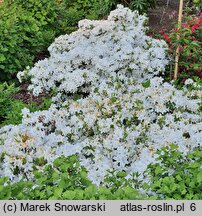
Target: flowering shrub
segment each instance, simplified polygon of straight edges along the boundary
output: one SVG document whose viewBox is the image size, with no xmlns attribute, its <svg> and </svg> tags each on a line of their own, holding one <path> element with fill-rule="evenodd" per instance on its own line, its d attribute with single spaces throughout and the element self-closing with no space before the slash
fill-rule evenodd
<svg viewBox="0 0 202 216">
<path fill-rule="evenodd" d="M 39 62 L 32 69 L 27 71 L 27 75 L 31 77 L 31 82 L 30 89 L 37 95 L 44 90 L 48 91 L 55 90 L 60 94 L 65 93 L 85 92 L 86 93 L 92 92 L 92 87 L 98 86 L 104 81 L 108 79 L 114 80 L 119 79 L 123 82 L 133 77 L 142 82 L 145 78 L 149 79 L 164 72 L 165 65 L 169 62 L 165 58 L 165 53 L 166 43 L 163 41 L 156 40 L 146 36 L 145 32 L 147 28 L 143 26 L 147 18 L 144 16 L 139 16 L 137 12 L 133 12 L 128 9 L 118 9 L 118 11 L 112 11 L 107 20 L 103 21 L 97 21 L 83 20 L 79 22 L 79 30 L 69 35 L 60 36 L 48 49 L 50 53 L 51 57 Z M 23 72 L 18 74 L 19 79 L 23 75 Z"/>
<path fill-rule="evenodd" d="M 177 46 L 179 46 L 180 55 L 179 58 L 179 72 L 180 78 L 184 81 L 188 78 L 193 78 L 194 76 L 198 76 L 201 80 L 202 78 L 202 64 L 201 66 L 202 58 L 202 12 L 199 17 L 187 17 L 186 21 L 182 24 L 180 28 L 176 27 L 169 33 L 165 32 L 165 30 L 162 30 L 161 33 L 163 37 L 167 42 L 170 48 L 170 51 L 173 56 L 175 55 L 175 51 Z"/>
<path fill-rule="evenodd" d="M 166 57 L 166 45 L 164 41 L 156 40 L 146 36 L 144 24 L 145 17 L 119 5 L 117 9 L 111 12 L 107 20 L 103 21 L 95 21 L 83 20 L 79 22 L 79 30 L 69 35 L 60 36 L 49 48 L 50 58 L 40 61 L 32 68 L 18 74 L 20 80 L 25 76 L 31 76 L 32 83 L 30 87 L 36 95 L 43 91 L 55 91 L 52 105 L 48 110 L 32 112 L 27 109 L 22 110 L 23 117 L 22 124 L 15 126 L 10 125 L 0 128 L 1 176 L 7 176 L 13 181 L 17 181 L 24 177 L 28 179 L 34 178 L 33 170 L 44 170 L 44 165 L 53 163 L 56 158 L 62 155 L 67 156 L 77 154 L 81 163 L 88 171 L 88 177 L 95 185 L 111 185 L 111 182 L 103 182 L 106 176 L 110 177 L 110 173 L 125 172 L 127 180 L 133 178 L 134 173 L 138 173 L 138 181 L 149 181 L 143 174 L 148 164 L 155 163 L 157 149 L 172 144 L 177 144 L 180 151 L 186 154 L 202 144 L 202 134 L 201 127 L 202 117 L 200 113 L 202 108 L 201 99 L 201 91 L 197 90 L 190 92 L 186 89 L 178 90 L 171 84 L 164 82 L 162 78 L 155 76 L 162 74 L 168 61 Z"/>
</svg>

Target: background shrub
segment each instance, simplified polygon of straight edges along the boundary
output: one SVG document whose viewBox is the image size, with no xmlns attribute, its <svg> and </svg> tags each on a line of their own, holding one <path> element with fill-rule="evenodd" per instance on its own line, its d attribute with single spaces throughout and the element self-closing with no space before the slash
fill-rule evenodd
<svg viewBox="0 0 202 216">
<path fill-rule="evenodd" d="M 148 9 L 153 8 L 156 6 L 156 0 L 131 0 L 129 5 L 132 8 L 130 9 L 137 10 L 141 13 L 144 13 L 148 11 Z"/>
<path fill-rule="evenodd" d="M 104 0 L 102 1 L 96 1 L 99 2 L 100 8 L 101 8 L 106 10 L 103 11 L 108 12 L 111 10 L 115 9 L 115 8 L 117 4 L 121 4 L 125 6 L 130 8 L 130 9 L 139 11 L 140 14 L 148 12 L 148 9 L 153 8 L 156 6 L 156 0 Z"/>
<path fill-rule="evenodd" d="M 170 53 L 172 57 L 172 58 L 174 62 L 175 52 L 178 45 L 179 47 L 179 75 L 178 80 L 179 84 L 184 83 L 184 82 L 187 78 L 198 79 L 200 83 L 200 78 L 202 81 L 202 64 L 201 66 L 202 58 L 202 14 L 201 12 L 200 16 L 188 16 L 184 18 L 184 22 L 182 24 L 180 28 L 177 26 L 169 32 L 162 30 L 161 33 L 163 37 L 167 42 L 169 46 Z"/>
<path fill-rule="evenodd" d="M 0 81 L 7 80 L 12 78 L 12 73 L 16 72 L 25 68 L 25 66 L 33 64 L 34 56 L 37 53 L 43 51 L 52 41 L 56 34 L 54 27 L 54 22 L 56 19 L 56 12 L 54 12 L 54 8 L 53 1 L 32 1 L 30 0 L 26 1 L 14 0 L 16 1 L 7 0 L 0 8 L 0 48 L 1 52 L 0 57 Z M 43 6 L 43 2 L 46 2 L 46 6 Z M 39 2 L 41 6 L 41 11 L 39 6 Z M 24 1 L 27 5 L 22 4 Z M 35 2 L 35 4 L 31 4 L 31 2 Z"/>
<path fill-rule="evenodd" d="M 6 84 L 8 83 L 2 83 L 4 84 L 0 84 L 0 125 L 3 124 L 3 123 L 7 118 L 8 113 L 12 113 L 12 107 L 14 102 L 12 98 L 11 99 L 11 95 L 17 92 L 18 90 L 18 89 L 14 87 L 14 84 L 10 85 Z"/>
<path fill-rule="evenodd" d="M 107 9 L 101 10 L 99 8 L 102 1 L 88 0 L 84 1 L 78 0 L 65 0 L 61 1 L 51 0 L 47 1 L 47 0 L 6 0 L 0 7 L 0 77 L 0 81 L 8 80 L 15 77 L 15 72 L 22 70 L 27 66 L 32 66 L 36 55 L 38 53 L 46 51 L 48 46 L 53 42 L 54 38 L 62 34 L 69 33 L 77 28 L 77 22 L 85 17 L 90 18 L 96 18 L 102 14 L 107 12 Z M 99 9 L 100 12 L 96 11 Z"/>
</svg>

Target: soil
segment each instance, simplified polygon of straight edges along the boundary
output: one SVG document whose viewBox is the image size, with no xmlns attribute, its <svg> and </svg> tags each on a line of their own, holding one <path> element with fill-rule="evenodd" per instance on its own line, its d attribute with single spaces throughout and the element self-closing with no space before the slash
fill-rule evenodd
<svg viewBox="0 0 202 216">
<path fill-rule="evenodd" d="M 48 95 L 44 94 L 46 93 L 42 93 L 38 96 L 37 97 L 33 95 L 29 90 L 28 92 L 28 85 L 30 84 L 22 84 L 20 87 L 20 91 L 12 96 L 15 100 L 16 99 L 20 100 L 27 104 L 35 102 L 33 103 L 37 103 L 35 104 L 39 105 L 43 102 L 43 98 Z"/>
<path fill-rule="evenodd" d="M 149 10 L 148 14 L 149 20 L 148 24 L 150 29 L 151 34 L 157 34 L 161 31 L 159 30 L 165 29 L 169 30 L 172 29 L 177 22 L 178 19 L 179 1 L 173 0 L 157 0 L 157 4 L 156 8 L 152 9 Z M 45 97 L 45 92 L 37 97 L 34 96 L 27 90 L 28 84 L 22 84 L 24 85 L 20 86 L 20 90 L 16 95 L 15 93 L 14 98 L 19 99 L 26 103 L 35 102 L 39 105 L 43 100 L 44 95 Z M 39 53 L 35 58 L 35 62 L 43 59 L 49 56 L 50 55 L 46 52 L 47 53 Z"/>
<path fill-rule="evenodd" d="M 22 101 L 27 104 L 30 103 L 34 102 L 35 103 L 38 105 L 39 105 L 43 102 L 43 98 L 47 95 L 44 93 L 42 93 L 38 96 L 37 97 L 33 95 L 29 90 L 28 92 L 28 85 L 30 85 L 25 83 L 20 86 L 20 91 L 12 96 L 13 98 L 18 99 Z M 36 62 L 40 60 L 42 60 L 50 56 L 48 52 L 47 50 L 47 52 L 43 52 L 39 53 L 35 56 L 34 62 Z"/>
<path fill-rule="evenodd" d="M 34 59 L 34 63 L 40 60 L 42 60 L 49 57 L 50 55 L 48 51 L 46 52 L 42 52 L 37 54 Z"/>
<path fill-rule="evenodd" d="M 181 1 L 171 0 L 157 0 L 157 4 L 156 8 L 152 9 L 150 9 L 148 15 L 149 19 L 149 23 L 148 24 L 152 33 L 158 33 L 163 29 L 171 30 L 176 23 L 177 23 L 178 19 L 179 3 Z"/>
</svg>

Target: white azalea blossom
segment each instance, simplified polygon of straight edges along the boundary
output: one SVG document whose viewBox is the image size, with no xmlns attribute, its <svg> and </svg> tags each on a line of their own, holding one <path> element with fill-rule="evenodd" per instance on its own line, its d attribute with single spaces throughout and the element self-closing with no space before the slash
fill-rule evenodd
<svg viewBox="0 0 202 216">
<path fill-rule="evenodd" d="M 34 67 L 29 70 L 28 74 L 31 78 L 32 84 L 28 87 L 36 95 L 46 90 L 55 90 L 59 93 L 74 93 L 78 91 L 83 91 L 83 86 L 88 86 L 87 92 L 93 91 L 90 87 L 101 84 L 108 77 L 114 78 L 118 75 L 119 78 L 124 80 L 134 76 L 140 83 L 144 77 L 149 78 L 164 72 L 165 66 L 168 62 L 165 56 L 166 43 L 161 40 L 156 40 L 146 36 L 145 32 L 147 29 L 144 25 L 146 18 L 145 16 L 140 16 L 137 12 L 133 12 L 127 8 L 119 6 L 117 10 L 113 11 L 109 16 L 107 20 L 96 21 L 86 20 L 81 20 L 78 25 L 79 30 L 69 35 L 63 35 L 56 39 L 54 43 L 49 47 L 50 57 L 44 60 L 37 62 Z M 19 76 L 22 77 L 21 71 Z"/>
<path fill-rule="evenodd" d="M 191 78 L 187 79 L 186 78 L 185 85 L 189 85 L 194 83 L 193 79 L 189 79 Z"/>
<path fill-rule="evenodd" d="M 148 164 L 156 162 L 156 151 L 162 147 L 174 144 L 178 145 L 180 150 L 185 154 L 202 145 L 202 123 L 201 105 L 202 99 L 200 90 L 191 93 L 187 89 L 177 90 L 173 85 L 166 82 L 159 76 L 164 73 L 165 67 L 168 62 L 166 58 L 166 42 L 146 36 L 144 24 L 146 18 L 119 5 L 116 10 L 111 12 L 107 20 L 97 21 L 83 20 L 79 22 L 79 30 L 71 34 L 61 36 L 49 47 L 50 57 L 35 64 L 28 72 L 31 77 L 31 84 L 29 88 L 37 95 L 43 91 L 55 91 L 51 107 L 44 111 L 31 112 L 26 109 L 22 110 L 23 117 L 22 124 L 15 126 L 11 125 L 0 128 L 0 153 L 4 159 L 0 164 L 1 170 L 0 175 L 9 176 L 14 182 L 25 176 L 29 179 L 33 178 L 32 172 L 38 158 L 43 158 L 44 162 L 36 166 L 41 171 L 46 163 L 52 163 L 54 159 L 62 155 L 68 156 L 74 154 L 78 154 L 81 164 L 86 167 L 89 172 L 89 178 L 97 185 L 102 184 L 109 171 L 125 171 L 128 179 L 135 171 L 140 173 L 139 180 L 144 180 L 143 176 Z"/>
</svg>

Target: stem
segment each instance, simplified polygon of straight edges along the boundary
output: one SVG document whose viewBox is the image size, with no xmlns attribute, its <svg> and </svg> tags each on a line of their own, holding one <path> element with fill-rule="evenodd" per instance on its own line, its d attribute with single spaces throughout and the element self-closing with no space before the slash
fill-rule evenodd
<svg viewBox="0 0 202 216">
<path fill-rule="evenodd" d="M 176 80 L 178 75 L 178 71 L 179 57 L 179 44 L 176 50 L 175 61 L 174 79 L 175 80 Z M 178 20 L 178 24 L 180 30 L 182 18 L 183 6 L 183 0 L 180 0 L 179 13 Z M 177 36 L 177 40 L 179 40 L 179 33 Z"/>
</svg>

